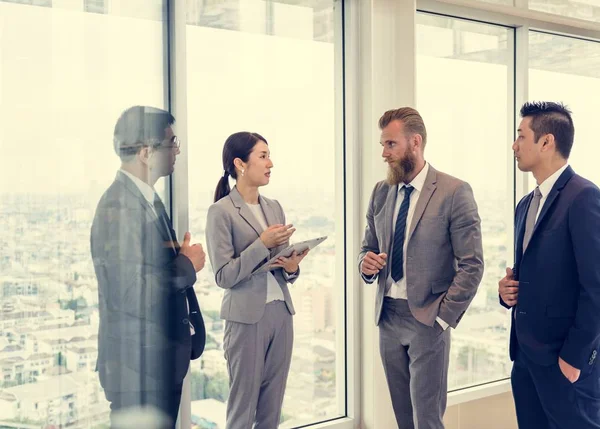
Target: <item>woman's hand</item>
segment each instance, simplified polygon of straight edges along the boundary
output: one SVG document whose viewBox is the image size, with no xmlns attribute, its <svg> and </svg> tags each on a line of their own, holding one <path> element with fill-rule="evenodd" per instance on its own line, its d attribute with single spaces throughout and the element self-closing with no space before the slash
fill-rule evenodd
<svg viewBox="0 0 600 429">
<path fill-rule="evenodd" d="M 271 264 L 271 268 L 283 268 L 288 274 L 292 274 L 298 271 L 299 264 L 309 252 L 309 249 L 308 249 L 298 254 L 295 250 L 290 257 L 279 257 L 275 263 Z"/>
<path fill-rule="evenodd" d="M 264 244 L 268 249 L 274 248 L 287 243 L 292 235 L 295 231 L 292 224 L 286 225 L 276 224 L 278 225 L 272 225 L 262 232 L 260 238 Z"/>
</svg>

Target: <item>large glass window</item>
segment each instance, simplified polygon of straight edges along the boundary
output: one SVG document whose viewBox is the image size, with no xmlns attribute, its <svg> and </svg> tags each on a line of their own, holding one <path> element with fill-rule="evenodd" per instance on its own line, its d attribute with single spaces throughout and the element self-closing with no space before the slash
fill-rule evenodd
<svg viewBox="0 0 600 429">
<path fill-rule="evenodd" d="M 344 349 L 337 346 L 344 333 L 344 326 L 337 322 L 343 314 L 343 279 L 335 276 L 335 265 L 343 260 L 343 242 L 335 242 L 335 231 L 344 226 L 343 217 L 336 213 L 334 179 L 342 160 L 335 159 L 334 74 L 335 44 L 341 42 L 334 39 L 335 14 L 340 12 L 331 0 L 260 1 L 256 0 L 200 1 L 187 0 L 187 86 L 189 138 L 190 231 L 204 242 L 207 209 L 212 203 L 217 182 L 223 173 L 221 153 L 225 139 L 236 131 L 256 131 L 268 140 L 274 166 L 270 184 L 259 191 L 266 196 L 279 200 L 290 223 L 298 228 L 291 242 L 324 235 L 330 237 L 303 261 L 301 278 L 290 288 L 297 313 L 293 320 L 295 333 L 293 359 L 285 396 L 282 419 L 284 427 L 300 426 L 337 417 L 344 414 L 345 399 L 342 393 L 345 374 L 338 371 L 344 359 Z M 192 363 L 192 417 L 209 419 L 220 427 L 224 424 L 228 385 L 227 367 L 223 352 L 223 322 L 218 318 L 223 291 L 216 285 L 211 267 L 208 263 L 194 286 L 208 327 L 207 349 L 201 359 Z"/>
<path fill-rule="evenodd" d="M 504 5 L 509 6 L 513 6 L 514 4 L 514 0 L 472 0 L 470 1 L 478 2 L 482 2 L 487 3 Z"/>
<path fill-rule="evenodd" d="M 25 2 L 0 1 L 0 149 L 0 306 L 0 425 L 11 427 L 58 427 L 103 428 L 108 425 L 108 405 L 101 390 L 95 368 L 98 351 L 98 298 L 97 283 L 90 254 L 90 228 L 98 199 L 114 179 L 120 162 L 113 149 L 113 130 L 120 113 L 127 107 L 140 104 L 165 108 L 166 77 L 164 55 L 165 22 L 138 18 L 133 14 L 125 16 L 84 12 L 83 0 L 75 10 L 31 6 L 53 4 L 37 0 Z M 130 0 L 111 0 L 114 9 Z M 86 8 L 99 7 L 103 2 L 85 2 Z"/>
<path fill-rule="evenodd" d="M 512 257 L 511 247 L 513 198 L 513 163 L 510 148 L 512 121 L 512 107 L 509 94 L 513 79 L 511 29 L 427 14 L 417 14 L 417 107 L 424 119 L 428 132 L 428 142 L 425 152 L 426 159 L 437 169 L 466 181 L 472 186 L 481 216 L 485 266 L 483 280 L 469 309 L 456 330 L 452 332 L 452 344 L 449 377 L 449 389 L 453 390 L 504 378 L 509 375 L 508 340 L 510 321 L 505 309 L 498 305 L 497 285 Z"/>
<path fill-rule="evenodd" d="M 529 8 L 535 10 L 558 15 L 568 17 L 581 19 L 596 22 L 600 22 L 600 0 L 529 0 Z"/>
<path fill-rule="evenodd" d="M 600 43 L 538 32 L 529 32 L 529 100 L 561 101 L 572 109 L 575 128 L 575 140 L 569 162 L 576 172 L 600 185 L 600 172 L 597 161 L 600 149 L 597 143 L 597 110 L 591 100 L 596 100 L 600 95 Z M 535 185 L 534 180 L 530 180 L 531 188 Z"/>
</svg>

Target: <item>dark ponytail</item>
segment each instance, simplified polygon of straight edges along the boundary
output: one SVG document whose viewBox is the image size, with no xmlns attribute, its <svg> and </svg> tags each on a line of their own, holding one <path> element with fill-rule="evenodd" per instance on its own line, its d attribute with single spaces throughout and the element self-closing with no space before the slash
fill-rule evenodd
<svg viewBox="0 0 600 429">
<path fill-rule="evenodd" d="M 229 194 L 231 190 L 229 185 L 229 181 L 228 177 L 229 175 L 226 171 L 219 181 L 216 188 L 214 196 L 214 202 L 218 201 Z"/>
<path fill-rule="evenodd" d="M 214 202 L 218 201 L 229 194 L 231 190 L 229 184 L 229 175 L 237 181 L 237 174 L 234 163 L 235 158 L 239 158 L 244 162 L 248 162 L 249 157 L 255 145 L 260 141 L 268 144 L 266 140 L 260 135 L 256 133 L 246 132 L 237 132 L 228 137 L 224 145 L 222 157 L 224 173 L 217 185 L 214 196 Z"/>
</svg>

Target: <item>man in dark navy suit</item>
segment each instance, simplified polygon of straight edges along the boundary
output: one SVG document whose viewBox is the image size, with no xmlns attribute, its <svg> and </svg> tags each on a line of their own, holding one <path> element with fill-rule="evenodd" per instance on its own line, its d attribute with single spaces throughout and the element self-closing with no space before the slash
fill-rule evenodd
<svg viewBox="0 0 600 429">
<path fill-rule="evenodd" d="M 91 251 L 98 283 L 100 323 L 97 370 L 107 399 L 111 404 L 112 427 L 139 427 L 139 413 L 158 414 L 164 422 L 152 427 L 173 428 L 177 418 L 183 382 L 191 360 L 199 357 L 205 347 L 205 327 L 193 287 L 196 281 L 196 273 L 204 267 L 205 255 L 201 245 L 190 245 L 190 234 L 186 233 L 180 246 L 165 206 L 153 187 L 160 177 L 171 175 L 181 145 L 173 130 L 174 116 L 163 110 L 146 106 L 135 106 L 125 110 L 118 120 L 114 132 L 114 148 L 122 163 L 114 181 L 99 201 L 91 231 Z"/>
<path fill-rule="evenodd" d="M 522 109 L 518 137 L 512 146 L 520 170 L 532 172 L 537 184 L 535 190 L 520 201 L 515 212 L 515 265 L 499 283 L 500 304 L 512 310 L 510 357 L 514 361 L 511 379 L 519 429 L 600 429 L 600 370 L 598 355 L 600 351 L 600 191 L 596 185 L 576 174 L 568 163 L 574 137 L 574 127 L 570 112 L 564 105 L 550 102 L 525 103 Z"/>
</svg>

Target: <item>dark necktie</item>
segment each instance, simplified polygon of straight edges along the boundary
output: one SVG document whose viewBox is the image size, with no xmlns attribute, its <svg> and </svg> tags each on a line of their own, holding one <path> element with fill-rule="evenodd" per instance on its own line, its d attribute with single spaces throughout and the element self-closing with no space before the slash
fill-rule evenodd
<svg viewBox="0 0 600 429">
<path fill-rule="evenodd" d="M 170 238 L 173 242 L 173 246 L 176 246 L 177 241 L 175 231 L 173 230 L 171 222 L 167 214 L 166 209 L 159 196 L 155 193 L 154 202 L 154 207 L 155 211 L 160 223 L 167 233 Z"/>
<path fill-rule="evenodd" d="M 536 186 L 533 197 L 528 210 L 526 220 L 526 226 L 523 241 L 523 253 L 524 253 L 530 241 L 536 221 L 537 214 L 542 196 L 538 186 L 537 188 Z"/>
<path fill-rule="evenodd" d="M 159 196 L 155 192 L 154 203 L 154 208 L 158 217 L 159 221 L 169 234 L 172 247 L 175 249 L 176 255 L 179 251 L 179 245 L 177 241 L 175 232 L 173 228 L 170 219 L 167 214 L 166 209 Z M 195 329 L 191 321 L 189 321 L 190 331 L 190 335 L 195 335 Z M 189 307 L 189 302 L 186 296 L 186 303 L 188 314 L 190 310 Z"/>
<path fill-rule="evenodd" d="M 414 188 L 411 186 L 405 186 L 404 197 L 399 210 L 395 226 L 395 230 L 393 243 L 392 260 L 392 279 L 397 282 L 404 277 L 403 269 L 403 262 L 404 258 L 403 256 L 406 226 L 406 222 L 410 203 L 410 196 Z"/>
</svg>

